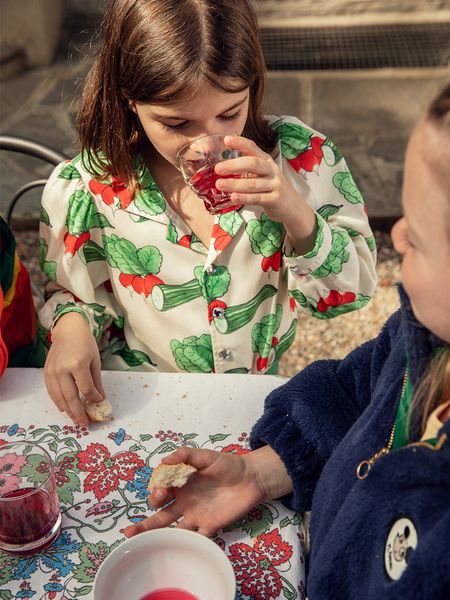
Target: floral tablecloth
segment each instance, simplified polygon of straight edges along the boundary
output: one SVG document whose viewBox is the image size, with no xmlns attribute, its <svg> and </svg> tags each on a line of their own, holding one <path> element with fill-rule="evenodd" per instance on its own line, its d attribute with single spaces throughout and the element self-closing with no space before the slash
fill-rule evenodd
<svg viewBox="0 0 450 600">
<path fill-rule="evenodd" d="M 55 463 L 56 480 L 63 513 L 62 531 L 55 543 L 41 553 L 25 558 L 12 557 L 0 551 L 0 599 L 29 598 L 36 600 L 54 600 L 93 599 L 92 586 L 97 569 L 108 554 L 124 540 L 123 529 L 128 524 L 139 521 L 149 514 L 147 485 L 153 469 L 163 457 L 182 444 L 233 453 L 247 452 L 249 430 L 262 411 L 265 395 L 282 383 L 281 379 L 270 376 L 240 375 L 199 375 L 108 372 L 103 373 L 103 382 L 116 418 L 111 423 L 92 425 L 89 430 L 72 425 L 53 405 L 45 390 L 42 371 L 33 369 L 9 369 L 0 383 L 0 443 L 25 439 L 39 443 L 49 451 Z M 215 540 L 232 562 L 238 582 L 236 600 L 304 599 L 304 524 L 301 516 L 286 509 L 277 501 L 259 505 L 237 522 L 216 534 Z M 14 464 L 0 464 L 0 478 L 3 468 L 14 469 Z"/>
</svg>

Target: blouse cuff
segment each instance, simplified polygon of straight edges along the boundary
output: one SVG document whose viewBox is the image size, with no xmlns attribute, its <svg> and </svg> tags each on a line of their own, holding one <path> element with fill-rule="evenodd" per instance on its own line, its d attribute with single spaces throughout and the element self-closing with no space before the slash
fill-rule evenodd
<svg viewBox="0 0 450 600">
<path fill-rule="evenodd" d="M 287 239 L 283 248 L 284 262 L 294 278 L 300 278 L 310 274 L 318 269 L 326 260 L 331 250 L 333 241 L 332 236 L 332 230 L 329 224 L 316 212 L 317 228 L 317 233 L 314 248 L 304 255 L 296 255 L 291 241 Z"/>
</svg>

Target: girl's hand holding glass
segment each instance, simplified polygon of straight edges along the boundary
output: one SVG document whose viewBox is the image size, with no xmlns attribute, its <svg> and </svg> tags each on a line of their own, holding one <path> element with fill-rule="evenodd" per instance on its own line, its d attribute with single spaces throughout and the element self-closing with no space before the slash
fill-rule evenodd
<svg viewBox="0 0 450 600">
<path fill-rule="evenodd" d="M 239 174 L 240 178 L 226 178 L 218 179 L 215 184 L 218 190 L 229 193 L 232 202 L 241 205 L 261 206 L 267 214 L 271 220 L 283 223 L 298 253 L 304 254 L 313 248 L 316 234 L 316 218 L 314 212 L 301 195 L 288 181 L 273 158 L 268 154 L 260 149 L 252 140 L 236 135 L 228 135 L 223 139 L 226 146 L 239 152 L 241 156 L 223 161 L 216 165 L 215 170 L 218 175 L 227 176 L 231 174 Z"/>
</svg>

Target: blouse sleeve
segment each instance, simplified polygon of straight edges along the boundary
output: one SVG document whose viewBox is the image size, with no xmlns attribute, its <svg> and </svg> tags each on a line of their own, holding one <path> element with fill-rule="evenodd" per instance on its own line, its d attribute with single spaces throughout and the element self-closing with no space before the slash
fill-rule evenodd
<svg viewBox="0 0 450 600">
<path fill-rule="evenodd" d="M 265 402 L 264 413 L 251 431 L 250 444 L 253 449 L 269 444 L 282 459 L 293 482 L 293 492 L 283 498 L 284 502 L 295 510 L 303 512 L 311 509 L 312 497 L 323 467 L 335 449 L 372 400 L 373 393 L 397 336 L 401 317 L 398 310 L 387 322 L 377 338 L 362 345 L 342 360 L 323 360 L 314 362 L 282 386 L 270 393 Z"/>
<path fill-rule="evenodd" d="M 40 323 L 45 329 L 50 330 L 61 316 L 69 312 L 78 312 L 88 321 L 92 333 L 98 341 L 106 327 L 119 316 L 109 282 L 109 273 L 102 242 L 102 229 L 104 225 L 105 217 L 97 211 L 95 201 L 72 162 L 64 162 L 56 167 L 45 186 L 42 198 L 40 230 L 40 260 L 42 269 L 55 284 L 56 291 L 46 302 L 39 313 Z"/>
<path fill-rule="evenodd" d="M 279 135 L 281 154 L 280 161 L 284 175 L 301 194 L 316 213 L 317 231 L 314 249 L 304 255 L 298 255 L 290 240 L 286 238 L 283 250 L 284 265 L 287 271 L 287 281 L 290 292 L 300 306 L 319 318 L 326 319 L 361 308 L 370 300 L 376 285 L 376 243 L 368 221 L 365 204 L 343 157 L 331 140 L 292 117 L 284 117 L 272 124 Z"/>
</svg>

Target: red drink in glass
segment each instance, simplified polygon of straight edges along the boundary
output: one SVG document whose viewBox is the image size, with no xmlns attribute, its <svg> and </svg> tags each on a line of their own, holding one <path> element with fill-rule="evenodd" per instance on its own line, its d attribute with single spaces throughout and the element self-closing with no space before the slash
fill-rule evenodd
<svg viewBox="0 0 450 600">
<path fill-rule="evenodd" d="M 181 172 L 186 183 L 204 202 L 205 208 L 212 214 L 220 214 L 238 209 L 241 205 L 232 202 L 229 193 L 218 190 L 215 185 L 218 179 L 241 178 L 240 174 L 217 175 L 215 171 L 215 165 L 223 161 L 239 157 L 239 151 L 225 146 L 224 141 L 225 134 L 215 134 L 197 139 L 180 149 L 177 156 Z"/>
<path fill-rule="evenodd" d="M 61 516 L 51 460 L 47 452 L 40 446 L 25 442 L 6 444 L 0 448 L 0 550 L 16 555 L 26 556 L 40 551 L 52 543 L 58 535 L 61 523 Z"/>
<path fill-rule="evenodd" d="M 208 212 L 215 214 L 219 214 L 238 209 L 240 205 L 232 203 L 229 194 L 216 189 L 215 184 L 218 179 L 226 179 L 230 178 L 239 179 L 240 175 L 236 174 L 218 175 L 215 171 L 215 165 L 208 165 L 201 168 L 189 179 L 188 183 L 198 196 L 202 198 Z"/>
<path fill-rule="evenodd" d="M 140 599 L 141 600 L 198 600 L 198 598 L 189 592 L 186 591 L 179 588 L 163 588 L 151 592 Z"/>
</svg>

